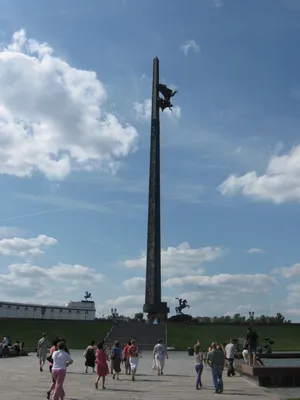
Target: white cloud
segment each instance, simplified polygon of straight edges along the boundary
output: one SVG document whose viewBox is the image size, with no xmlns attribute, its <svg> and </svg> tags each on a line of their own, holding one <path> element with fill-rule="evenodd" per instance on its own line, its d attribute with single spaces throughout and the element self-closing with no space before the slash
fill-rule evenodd
<svg viewBox="0 0 300 400">
<path fill-rule="evenodd" d="M 217 291 L 227 290 L 242 293 L 266 293 L 277 283 L 276 279 L 267 275 L 261 274 L 218 274 L 220 275 L 206 276 L 197 275 L 191 276 L 186 276 L 171 278 L 167 279 L 163 284 L 164 287 L 174 288 L 189 287 L 199 287 L 199 290 L 213 290 L 217 288 Z"/>
<path fill-rule="evenodd" d="M 8 272 L 0 274 L 1 298 L 3 300 L 24 301 L 22 302 L 49 304 L 62 304 L 67 301 L 66 297 L 73 293 L 82 292 L 88 288 L 96 286 L 103 280 L 104 276 L 98 273 L 93 269 L 86 266 L 65 264 L 61 263 L 48 268 L 44 268 L 30 263 L 11 264 L 8 268 Z"/>
<path fill-rule="evenodd" d="M 300 310 L 299 308 L 295 309 L 288 309 L 288 307 L 285 311 L 285 317 L 289 316 L 294 317 L 300 317 Z"/>
<path fill-rule="evenodd" d="M 23 235 L 24 233 L 24 231 L 23 230 L 13 226 L 0 226 L 0 238 L 6 238 Z"/>
<path fill-rule="evenodd" d="M 276 291 L 276 280 L 265 275 L 217 275 L 209 277 L 205 277 L 200 286 L 197 280 L 203 277 L 196 276 L 190 279 L 184 281 L 184 277 L 179 278 L 176 283 L 183 281 L 184 285 L 179 285 L 163 286 L 163 301 L 167 301 L 170 311 L 170 316 L 175 314 L 175 308 L 178 304 L 176 297 L 187 299 L 188 303 L 191 307 L 183 312 L 196 316 L 204 316 L 225 315 L 230 310 L 232 314 L 236 313 L 240 313 L 248 317 L 249 309 L 267 315 L 274 313 L 274 304 L 270 302 L 270 294 L 272 289 Z M 137 287 L 130 284 L 137 281 L 135 278 L 126 280 L 129 282 L 129 289 L 136 290 L 129 295 L 109 299 L 103 304 L 107 314 L 111 308 L 117 308 L 119 314 L 128 315 L 133 315 L 137 312 L 141 311 L 145 300 L 143 292 L 141 290 L 144 286 Z M 281 311 L 282 303 L 280 307 L 275 307 L 275 309 Z"/>
<path fill-rule="evenodd" d="M 57 241 L 55 238 L 44 235 L 40 235 L 35 238 L 31 238 L 27 239 L 18 237 L 1 239 L 0 242 L 0 255 L 11 256 L 30 257 L 42 254 L 44 253 L 44 249 L 45 247 L 53 245 L 57 243 Z"/>
<path fill-rule="evenodd" d="M 264 252 L 262 249 L 258 248 L 250 248 L 248 251 L 248 253 L 253 254 L 263 254 Z"/>
<path fill-rule="evenodd" d="M 233 195 L 237 193 L 241 193 L 245 196 L 258 200 L 271 201 L 276 204 L 279 204 L 291 201 L 300 201 L 300 146 L 295 146 L 289 153 L 282 155 L 275 155 L 271 157 L 265 173 L 259 176 L 257 172 L 253 171 L 241 176 L 235 175 L 229 176 L 219 187 L 220 192 L 224 195 Z"/>
<path fill-rule="evenodd" d="M 121 296 L 114 299 L 110 299 L 106 300 L 105 304 L 106 304 L 109 306 L 115 307 L 120 306 L 130 306 L 143 305 L 143 304 L 145 300 L 145 296 L 143 295 L 130 295 L 126 296 Z"/>
<path fill-rule="evenodd" d="M 185 44 L 183 44 L 180 48 L 182 52 L 183 50 L 184 55 L 187 56 L 189 52 L 193 52 L 198 53 L 200 51 L 200 47 L 199 46 L 196 42 L 195 40 L 186 40 Z"/>
<path fill-rule="evenodd" d="M 120 158 L 135 150 L 137 135 L 136 129 L 129 125 L 122 126 L 114 114 L 105 113 L 104 108 L 107 96 L 104 86 L 98 79 L 95 72 L 77 69 L 60 58 L 53 55 L 53 50 L 49 45 L 27 38 L 24 29 L 14 34 L 10 45 L 0 50 L 0 128 L 1 132 L 0 147 L 0 173 L 22 177 L 31 176 L 36 170 L 50 179 L 63 179 L 73 170 L 87 170 L 102 169 L 106 171 L 115 171 Z"/>
<path fill-rule="evenodd" d="M 152 106 L 151 99 L 145 99 L 142 103 L 136 102 L 133 105 L 134 110 L 136 115 L 136 118 L 141 121 L 150 121 L 151 115 Z M 181 110 L 179 106 L 178 105 L 174 105 L 171 111 L 168 108 L 163 111 L 163 115 L 166 115 L 174 120 L 179 119 L 181 116 Z"/>
<path fill-rule="evenodd" d="M 145 289 L 145 278 L 141 277 L 132 277 L 132 278 L 124 280 L 123 283 L 124 287 L 129 291 L 136 293 L 139 293 L 144 291 Z"/>
<path fill-rule="evenodd" d="M 253 308 L 252 304 L 242 304 L 238 306 L 237 309 L 238 310 L 246 310 L 247 312 L 251 311 L 255 311 L 254 306 Z"/>
<path fill-rule="evenodd" d="M 272 290 L 276 290 L 277 284 L 275 279 L 262 274 L 239 274 L 235 275 L 229 274 L 222 274 L 210 276 L 193 276 L 170 278 L 162 284 L 165 291 L 176 293 L 173 298 L 178 297 L 185 298 L 191 307 L 184 312 L 196 316 L 219 316 L 228 314 L 229 310 L 232 313 L 240 313 L 248 317 L 249 310 L 258 310 L 262 313 L 268 315 L 272 314 L 271 308 L 272 304 L 270 302 Z M 169 305 L 172 313 L 174 313 L 176 304 L 172 301 Z"/>
<path fill-rule="evenodd" d="M 286 267 L 278 268 L 274 269 L 272 272 L 276 274 L 280 274 L 283 278 L 289 279 L 291 278 L 300 277 L 300 263 L 296 263 L 290 267 Z"/>
<path fill-rule="evenodd" d="M 286 289 L 287 289 L 287 295 L 286 299 L 284 303 L 286 308 L 285 314 L 292 317 L 299 316 L 300 316 L 300 311 L 299 313 L 300 307 L 300 283 L 293 283 L 295 284 L 288 285 Z"/>
<path fill-rule="evenodd" d="M 192 249 L 188 243 L 184 242 L 177 247 L 169 247 L 161 251 L 162 274 L 167 276 L 180 275 L 186 275 L 190 273 L 200 274 L 204 272 L 203 268 L 200 266 L 205 262 L 211 262 L 223 256 L 225 252 L 221 247 L 203 247 Z M 126 260 L 124 264 L 128 268 L 144 268 L 146 265 L 146 253 L 144 250 L 138 259 Z"/>
</svg>

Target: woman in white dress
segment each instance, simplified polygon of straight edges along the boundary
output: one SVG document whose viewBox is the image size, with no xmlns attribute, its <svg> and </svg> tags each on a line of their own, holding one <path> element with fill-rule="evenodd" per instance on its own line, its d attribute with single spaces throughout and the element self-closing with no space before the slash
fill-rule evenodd
<svg viewBox="0 0 300 400">
<path fill-rule="evenodd" d="M 165 363 L 165 358 L 168 358 L 168 355 L 167 350 L 164 344 L 163 345 L 163 340 L 159 340 L 157 344 L 155 346 L 153 350 L 153 359 L 155 364 L 154 364 L 157 369 L 158 373 L 158 375 L 163 375 L 163 371 Z"/>
<path fill-rule="evenodd" d="M 131 368 L 132 378 L 133 381 L 135 381 L 135 377 L 136 373 L 138 367 L 139 359 L 141 356 L 141 352 L 137 343 L 135 339 L 134 338 L 131 342 L 131 345 L 128 350 L 129 360 Z"/>
</svg>

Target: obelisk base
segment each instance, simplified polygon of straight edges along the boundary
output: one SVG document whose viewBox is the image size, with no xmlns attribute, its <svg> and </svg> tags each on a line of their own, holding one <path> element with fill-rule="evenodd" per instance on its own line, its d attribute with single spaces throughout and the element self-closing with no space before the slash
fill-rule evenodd
<svg viewBox="0 0 300 400">
<path fill-rule="evenodd" d="M 143 308 L 143 312 L 147 314 L 149 319 L 154 319 L 156 318 L 161 321 L 166 321 L 168 317 L 168 314 L 170 311 L 168 307 L 166 302 L 162 302 L 158 304 L 145 304 Z"/>
</svg>

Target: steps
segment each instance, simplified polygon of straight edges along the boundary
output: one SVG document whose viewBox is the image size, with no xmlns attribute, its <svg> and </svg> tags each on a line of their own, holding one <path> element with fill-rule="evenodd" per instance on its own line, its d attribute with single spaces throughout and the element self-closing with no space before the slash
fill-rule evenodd
<svg viewBox="0 0 300 400">
<path fill-rule="evenodd" d="M 107 341 L 109 344 L 113 344 L 117 339 L 120 343 L 121 347 L 125 346 L 128 341 L 134 338 L 136 339 L 142 351 L 145 350 L 153 350 L 154 345 L 157 344 L 158 340 L 161 339 L 166 343 L 166 333 L 167 331 L 165 323 L 153 324 L 141 323 L 129 322 L 123 323 L 124 322 L 115 325 L 111 332 Z"/>
</svg>

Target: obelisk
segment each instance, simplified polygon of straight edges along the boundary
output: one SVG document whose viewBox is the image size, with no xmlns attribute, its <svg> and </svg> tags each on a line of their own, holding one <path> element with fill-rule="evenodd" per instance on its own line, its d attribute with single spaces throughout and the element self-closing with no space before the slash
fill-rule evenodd
<svg viewBox="0 0 300 400">
<path fill-rule="evenodd" d="M 166 319 L 169 309 L 166 303 L 161 301 L 161 227 L 160 204 L 160 113 L 159 84 L 159 59 L 156 57 L 153 61 L 153 76 L 152 99 L 151 128 L 150 151 L 149 191 L 148 206 L 148 221 L 147 244 L 146 274 L 145 303 L 143 311 L 148 314 L 150 318 Z"/>
</svg>

